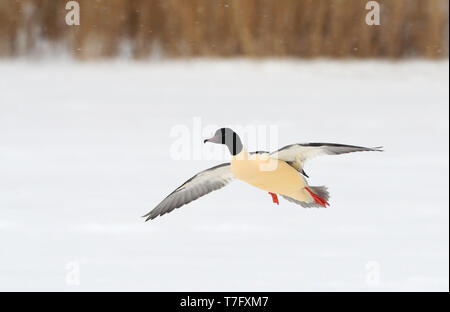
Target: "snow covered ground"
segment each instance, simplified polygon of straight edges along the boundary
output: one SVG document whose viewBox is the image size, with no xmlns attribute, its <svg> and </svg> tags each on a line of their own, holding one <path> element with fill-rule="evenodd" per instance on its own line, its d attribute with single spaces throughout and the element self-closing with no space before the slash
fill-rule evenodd
<svg viewBox="0 0 450 312">
<path fill-rule="evenodd" d="M 346 291 L 449 290 L 449 62 L 421 62 L 242 61 L 108 62 L 97 63 L 8 61 L 3 59 L 0 63 L 0 290 L 33 290 L 246 291 Z M 276 126 L 279 146 L 300 142 L 331 142 L 385 147 L 385 153 L 362 153 L 316 158 L 305 167 L 312 185 L 327 185 L 331 193 L 331 207 L 327 209 L 305 209 L 280 199 L 280 206 L 273 205 L 267 193 L 237 181 L 154 221 L 145 223 L 141 217 L 176 187 L 197 172 L 222 160 L 176 160 L 171 153 L 175 138 L 170 136 L 175 126 L 193 130 L 200 119 L 202 125 Z M 206 147 L 198 143 L 193 133 L 192 154 Z M 261 149 L 264 142 L 248 142 Z"/>
</svg>

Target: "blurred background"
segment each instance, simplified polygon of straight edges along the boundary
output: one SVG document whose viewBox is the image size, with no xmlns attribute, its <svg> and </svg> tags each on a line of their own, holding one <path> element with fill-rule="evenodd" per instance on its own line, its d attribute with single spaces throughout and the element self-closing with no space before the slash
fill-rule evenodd
<svg viewBox="0 0 450 312">
<path fill-rule="evenodd" d="M 71 11 L 63 0 L 0 0 L 0 290 L 62 291 L 449 291 L 449 0 L 380 0 L 380 25 L 366 24 L 369 0 L 79 0 L 80 25 L 68 25 L 65 18 Z M 227 153 L 214 160 L 197 157 L 207 149 L 224 151 L 219 146 L 203 145 L 202 140 L 223 125 L 238 129 L 275 129 L 278 146 L 306 142 L 327 142 L 367 146 L 384 146 L 385 153 L 359 153 L 314 159 L 306 166 L 310 185 L 326 185 L 332 195 L 328 209 L 305 209 L 280 199 L 280 206 L 274 205 L 269 194 L 238 181 L 148 223 L 141 218 L 175 188 L 198 172 L 230 159 Z M 178 128 L 189 138 L 192 160 L 172 157 Z M 253 142 L 240 133 L 250 150 L 272 150 L 264 132 Z"/>
<path fill-rule="evenodd" d="M 368 10 L 364 9 L 369 0 L 285 0 L 281 1 L 263 0 L 194 0 L 188 1 L 166 0 L 79 0 L 81 21 L 79 27 L 65 27 L 66 1 L 40 0 L 1 0 L 0 5 L 0 56 L 19 56 L 64 51 L 75 58 L 84 59 L 119 56 L 123 55 L 140 59 L 158 55 L 169 57 L 226 57 L 237 56 L 260 57 L 354 57 L 358 58 L 377 57 L 399 58 L 408 57 L 444 58 L 448 56 L 448 16 L 449 4 L 447 0 L 410 0 L 380 1 L 381 26 L 369 26 L 364 21 Z"/>
</svg>

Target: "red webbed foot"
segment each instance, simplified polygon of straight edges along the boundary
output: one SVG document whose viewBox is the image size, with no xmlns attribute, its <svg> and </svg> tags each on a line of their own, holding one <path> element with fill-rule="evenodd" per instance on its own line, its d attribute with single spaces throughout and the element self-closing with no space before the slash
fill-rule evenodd
<svg viewBox="0 0 450 312">
<path fill-rule="evenodd" d="M 316 203 L 326 208 L 327 204 L 329 207 L 329 204 L 325 199 L 314 193 L 307 187 L 304 188 L 310 193 L 310 194 L 313 198 L 315 202 Z"/>
<path fill-rule="evenodd" d="M 278 206 L 279 204 L 279 203 L 278 199 L 277 194 L 269 192 L 269 193 L 272 197 L 273 203 L 277 204 Z"/>
</svg>

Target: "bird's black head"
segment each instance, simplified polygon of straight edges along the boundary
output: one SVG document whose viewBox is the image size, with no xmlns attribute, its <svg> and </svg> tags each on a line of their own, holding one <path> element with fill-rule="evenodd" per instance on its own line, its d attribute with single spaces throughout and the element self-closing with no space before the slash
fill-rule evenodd
<svg viewBox="0 0 450 312">
<path fill-rule="evenodd" d="M 242 151 L 243 147 L 243 146 L 239 137 L 232 129 L 228 128 L 221 128 L 216 131 L 214 136 L 212 138 L 204 140 L 204 143 L 209 142 L 219 144 L 223 144 L 227 146 L 229 150 L 232 155 L 236 155 L 240 153 Z"/>
</svg>

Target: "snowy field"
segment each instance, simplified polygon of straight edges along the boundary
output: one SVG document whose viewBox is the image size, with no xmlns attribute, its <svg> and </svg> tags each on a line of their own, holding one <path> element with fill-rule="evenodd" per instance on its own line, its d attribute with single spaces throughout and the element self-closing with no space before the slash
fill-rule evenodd
<svg viewBox="0 0 450 312">
<path fill-rule="evenodd" d="M 98 63 L 6 61 L 1 60 L 0 68 L 0 290 L 124 291 L 380 291 L 449 291 L 449 62 L 412 62 L 246 61 L 106 62 Z M 169 214 L 146 223 L 140 218 L 176 187 L 197 172 L 223 161 L 199 159 L 176 160 L 170 152 L 174 141 L 171 131 L 179 125 L 191 130 L 199 119 L 203 125 L 277 126 L 279 147 L 298 142 L 331 142 L 370 146 L 384 145 L 385 153 L 362 153 L 316 158 L 306 165 L 311 185 L 327 185 L 331 193 L 331 207 L 327 209 L 304 209 L 280 198 L 280 206 L 274 205 L 267 193 L 237 181 Z M 193 133 L 193 154 L 206 147 L 199 142 Z M 249 142 L 250 146 L 265 149 L 262 142 Z"/>
</svg>

